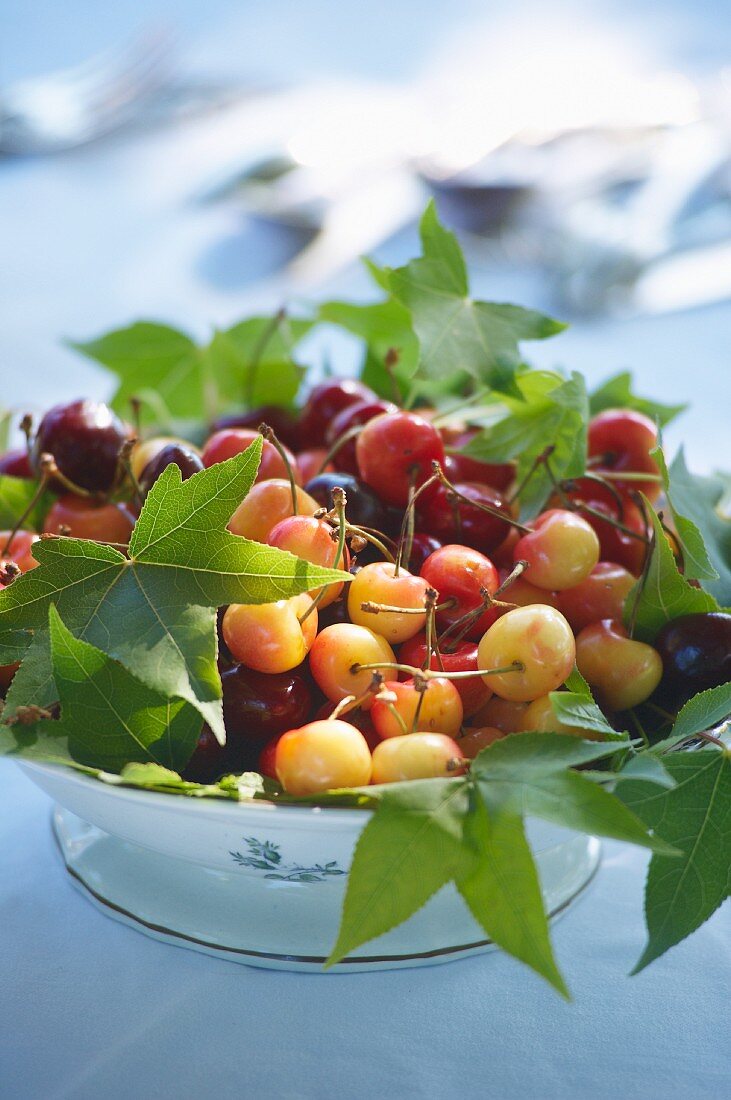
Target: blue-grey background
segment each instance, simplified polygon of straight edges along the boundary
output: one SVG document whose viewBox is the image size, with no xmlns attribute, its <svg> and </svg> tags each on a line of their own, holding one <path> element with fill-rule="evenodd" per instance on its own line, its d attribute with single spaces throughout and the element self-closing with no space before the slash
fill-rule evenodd
<svg viewBox="0 0 731 1100">
<path fill-rule="evenodd" d="M 427 970 L 326 978 L 248 970 L 150 942 L 100 917 L 66 882 L 50 840 L 47 800 L 5 762 L 0 777 L 0 1095 L 10 1100 L 71 1097 L 378 1097 L 451 1097 L 715 1100 L 727 1092 L 731 1067 L 727 1045 L 730 923 L 728 906 L 700 932 L 634 980 L 625 977 L 643 946 L 641 903 L 645 857 L 610 844 L 603 870 L 589 893 L 556 928 L 556 943 L 577 1003 L 566 1007 L 534 977 L 506 958 L 490 956 Z M 238 209 L 197 207 L 189 201 L 192 177 L 205 178 L 206 164 L 186 156 L 186 133 L 174 131 L 128 136 L 60 157 L 0 162 L 0 403 L 41 406 L 57 399 L 107 391 L 107 380 L 58 344 L 62 336 L 84 337 L 140 316 L 158 317 L 199 332 L 259 307 L 278 305 L 281 286 L 267 264 L 274 242 L 256 237 Z M 449 38 L 511 15 L 525 27 L 553 22 L 625 36 L 658 62 L 703 74 L 731 62 L 731 16 L 728 1 L 516 4 L 426 0 L 326 0 L 97 2 L 40 0 L 24 3 L 0 3 L 0 84 L 71 63 L 159 19 L 176 27 L 184 67 L 205 76 L 291 80 L 353 75 L 400 81 L 427 71 Z M 641 388 L 668 400 L 693 400 L 694 407 L 671 433 L 671 443 L 684 438 L 698 468 L 731 461 L 728 424 L 730 304 L 659 317 L 578 324 L 557 342 L 536 348 L 535 361 L 576 367 L 596 380 L 618 368 L 633 367 Z M 479 271 L 477 291 L 541 307 L 546 291 L 530 274 Z M 384 247 L 382 257 L 401 261 L 414 247 L 411 228 Z M 343 294 L 364 292 L 365 282 L 356 267 L 327 288 Z"/>
</svg>

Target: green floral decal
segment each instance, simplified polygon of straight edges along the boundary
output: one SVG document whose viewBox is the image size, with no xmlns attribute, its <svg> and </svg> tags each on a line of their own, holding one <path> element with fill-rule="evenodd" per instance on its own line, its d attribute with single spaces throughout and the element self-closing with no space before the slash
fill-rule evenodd
<svg viewBox="0 0 731 1100">
<path fill-rule="evenodd" d="M 267 841 L 262 842 L 252 837 L 243 837 L 248 849 L 248 855 L 232 851 L 230 853 L 234 861 L 241 866 L 249 867 L 267 872 L 264 878 L 294 882 L 323 882 L 327 876 L 339 876 L 347 873 L 339 868 L 336 861 L 331 861 L 323 865 L 316 864 L 310 868 L 295 864 L 283 864 L 279 846 Z"/>
</svg>

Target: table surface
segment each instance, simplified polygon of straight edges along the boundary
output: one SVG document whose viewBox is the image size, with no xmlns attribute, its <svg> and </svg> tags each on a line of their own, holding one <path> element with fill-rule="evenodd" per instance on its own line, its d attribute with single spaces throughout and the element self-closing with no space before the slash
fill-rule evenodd
<svg viewBox="0 0 731 1100">
<path fill-rule="evenodd" d="M 8 761 L 0 764 L 0 1095 L 12 1098 L 199 1096 L 372 1097 L 389 1091 L 404 1097 L 584 1098 L 716 1098 L 727 1094 L 731 1063 L 726 1040 L 731 964 L 728 905 L 697 934 L 634 979 L 625 977 L 643 948 L 642 895 L 646 858 L 635 850 L 608 843 L 601 871 L 588 892 L 555 927 L 556 948 L 576 1000 L 566 1006 L 532 974 L 505 957 L 493 954 L 429 969 L 346 976 L 297 975 L 244 968 L 157 943 L 105 918 L 71 887 L 50 837 L 48 800 Z M 158 317 L 200 333 L 254 309 L 277 306 L 289 287 L 267 264 L 273 242 L 260 239 L 235 208 L 195 206 L 189 198 L 215 168 L 215 123 L 192 122 L 151 133 L 133 134 L 60 158 L 7 162 L 0 166 L 0 367 L 4 402 L 38 407 L 83 393 L 104 396 L 109 380 L 59 345 L 60 336 L 85 337 L 140 316 Z M 0 79 L 24 76 L 75 60 L 160 15 L 179 26 L 187 62 L 195 71 L 240 77 L 253 70 L 276 79 L 350 75 L 399 79 L 427 68 L 447 39 L 485 26 L 485 8 L 478 1 L 371 3 L 271 0 L 269 4 L 156 0 L 145 6 L 129 0 L 106 6 L 38 0 L 4 21 Z M 695 406 L 669 434 L 671 445 L 684 438 L 691 460 L 700 469 L 731 462 L 727 421 L 729 304 L 669 316 L 578 324 L 557 343 L 537 347 L 534 361 L 583 369 L 592 380 L 630 366 L 644 391 Z M 701 69 L 729 61 L 731 26 L 724 0 L 698 5 L 598 1 L 581 5 L 581 20 L 650 44 L 660 58 Z M 527 272 L 477 271 L 477 292 L 545 307 L 547 291 Z M 378 251 L 379 259 L 402 260 L 415 245 L 413 226 Z M 365 291 L 356 267 L 325 288 L 345 295 Z M 558 0 L 550 9 L 553 23 L 572 19 L 572 7 Z M 540 16 L 519 3 L 525 27 L 540 27 Z M 490 4 L 490 19 L 499 20 L 516 4 Z"/>
</svg>

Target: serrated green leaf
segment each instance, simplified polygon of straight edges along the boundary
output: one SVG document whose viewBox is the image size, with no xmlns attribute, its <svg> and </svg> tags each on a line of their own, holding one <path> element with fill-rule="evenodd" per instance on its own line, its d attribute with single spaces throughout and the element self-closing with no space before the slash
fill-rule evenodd
<svg viewBox="0 0 731 1100">
<path fill-rule="evenodd" d="M 170 699 L 144 686 L 119 664 L 97 648 L 74 637 L 63 623 L 55 607 L 51 605 L 49 616 L 52 670 L 61 707 L 61 715 L 57 725 L 57 735 L 66 737 L 69 751 L 74 759 L 80 763 L 105 770 L 120 771 L 125 765 L 149 761 L 164 768 L 179 769 L 187 763 L 195 748 L 202 724 L 199 712 L 181 699 Z"/>
<path fill-rule="evenodd" d="M 473 915 L 491 940 L 511 955 L 529 966 L 542 976 L 568 1000 L 569 994 L 554 957 L 549 935 L 548 922 L 535 863 L 525 835 L 523 820 L 519 815 L 491 810 L 479 798 L 467 822 L 466 835 L 478 854 L 475 866 L 457 880 L 457 887 Z"/>
<path fill-rule="evenodd" d="M 291 406 L 303 379 L 304 369 L 294 358 L 294 348 L 312 329 L 315 320 L 290 317 L 284 313 L 273 318 L 265 316 L 251 317 L 224 330 L 218 330 L 207 347 L 203 349 L 216 389 L 218 406 L 235 405 L 253 407 L 265 404 L 270 405 Z"/>
<path fill-rule="evenodd" d="M 216 608 L 229 603 L 262 603 L 284 598 L 348 577 L 338 570 L 324 570 L 284 552 L 231 535 L 224 526 L 250 488 L 258 466 L 261 440 L 256 441 L 242 454 L 182 481 L 178 466 L 169 465 L 149 493 L 131 538 L 128 559 L 112 547 L 70 537 L 42 541 L 36 554 L 41 566 L 21 576 L 0 594 L 0 638 L 12 659 L 24 658 L 9 691 L 3 718 L 12 717 L 18 706 L 33 703 L 45 707 L 56 700 L 47 627 L 48 604 L 55 603 L 64 622 L 76 636 L 103 650 L 150 688 L 170 698 L 181 697 L 196 707 L 220 739 L 224 739 L 220 679 L 216 665 Z M 21 630 L 34 630 L 34 638 L 24 654 Z"/>
<path fill-rule="evenodd" d="M 642 751 L 632 756 L 612 778 L 617 782 L 623 782 L 631 780 L 642 780 L 662 787 L 669 788 L 674 786 L 675 782 L 661 760 L 651 752 Z"/>
<path fill-rule="evenodd" d="M 551 705 L 556 718 L 564 724 L 574 728 L 590 730 L 612 740 L 627 740 L 627 734 L 619 732 L 610 725 L 599 707 L 593 701 L 591 697 L 584 694 L 570 691 L 564 692 L 550 692 Z"/>
<path fill-rule="evenodd" d="M 618 796 L 660 836 L 683 854 L 671 859 L 659 855 L 652 856 L 644 899 L 649 942 L 632 973 L 637 973 L 703 924 L 729 895 L 731 859 L 731 760 L 727 751 L 710 748 L 706 750 L 668 754 L 663 761 L 675 782 L 673 789 L 663 790 L 642 782 L 621 783 Z"/>
<path fill-rule="evenodd" d="M 319 320 L 345 329 L 363 340 L 366 346 L 366 356 L 361 376 L 380 396 L 388 400 L 394 400 L 394 383 L 401 399 L 405 398 L 418 364 L 418 342 L 412 328 L 409 311 L 393 297 L 380 302 L 357 304 L 341 301 L 329 301 L 321 304 L 318 313 Z M 398 353 L 398 358 L 390 373 L 385 366 L 385 357 L 392 348 Z"/>
<path fill-rule="evenodd" d="M 687 579 L 710 580 L 717 580 L 720 576 L 711 561 L 701 533 L 695 522 L 683 513 L 683 508 L 688 500 L 688 494 L 694 495 L 691 477 L 685 465 L 683 450 L 680 449 L 669 470 L 661 447 L 651 452 L 663 477 L 665 493 L 673 518 L 677 535 L 681 545 L 683 558 L 683 574 Z"/>
<path fill-rule="evenodd" d="M 455 371 L 464 371 L 480 382 L 498 391 L 515 392 L 515 373 L 521 361 L 519 343 L 524 340 L 543 339 L 562 331 L 565 326 L 541 313 L 510 305 L 475 300 L 470 297 L 466 266 L 457 238 L 439 223 L 435 206 L 432 201 L 427 207 L 420 224 L 422 256 L 397 269 L 387 269 L 384 273 L 389 290 L 410 313 L 420 349 L 419 369 L 422 377 L 438 380 Z"/>
<path fill-rule="evenodd" d="M 590 394 L 590 412 L 592 416 L 611 408 L 632 409 L 643 413 L 664 427 L 688 408 L 687 404 L 669 405 L 635 395 L 632 389 L 632 374 L 626 370 L 609 378 Z"/>
<path fill-rule="evenodd" d="M 544 465 L 537 467 L 520 495 L 521 517 L 530 519 L 541 509 L 554 489 L 554 479 L 579 477 L 585 471 L 587 447 L 586 438 L 588 415 L 588 401 L 583 377 L 576 372 L 567 380 L 551 372 L 531 372 L 517 377 L 520 399 L 505 398 L 504 403 L 509 410 L 502 420 L 484 429 L 471 440 L 464 452 L 486 462 L 517 459 L 517 480 L 521 482 L 533 467 L 536 460 L 550 444 L 554 449 L 550 457 L 550 469 Z"/>
<path fill-rule="evenodd" d="M 634 622 L 634 636 L 640 640 L 651 643 L 664 625 L 676 618 L 691 613 L 718 610 L 718 602 L 708 593 L 693 586 L 681 575 L 657 514 L 646 500 L 647 510 L 650 516 L 654 531 L 654 540 L 649 567 L 646 578 L 640 578 L 629 594 L 625 602 L 625 623 Z"/>
<path fill-rule="evenodd" d="M 567 691 L 582 695 L 593 701 L 593 694 L 590 686 L 578 669 L 574 664 L 574 668 L 565 682 L 565 686 Z"/>
<path fill-rule="evenodd" d="M 337 941 L 327 961 L 328 966 L 338 962 L 363 944 L 404 922 L 444 885 L 467 870 L 473 859 L 471 850 L 463 842 L 463 829 L 469 802 L 468 786 L 464 780 L 426 780 L 391 785 L 380 795 L 377 809 L 358 839 L 351 868 Z"/>
<path fill-rule="evenodd" d="M 727 497 L 731 483 L 727 476 L 719 473 L 706 477 L 694 475 L 686 468 L 682 447 L 669 467 L 669 501 L 683 546 L 687 576 L 697 576 L 702 582 L 703 588 L 713 596 L 721 606 L 731 606 L 731 522 Z"/>
<path fill-rule="evenodd" d="M 708 730 L 731 715 L 731 681 L 698 693 L 685 703 L 678 713 L 671 734 L 671 740 L 681 741 Z"/>
</svg>

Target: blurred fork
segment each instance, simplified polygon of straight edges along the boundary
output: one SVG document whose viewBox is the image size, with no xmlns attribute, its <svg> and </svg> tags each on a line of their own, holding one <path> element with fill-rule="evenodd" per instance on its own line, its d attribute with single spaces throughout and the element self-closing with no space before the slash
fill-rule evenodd
<svg viewBox="0 0 731 1100">
<path fill-rule="evenodd" d="M 136 117 L 145 101 L 161 90 L 170 78 L 171 35 L 165 30 L 156 30 L 142 35 L 131 43 L 105 50 L 75 67 L 21 82 L 0 92 L 0 154 L 23 155 L 53 153 L 76 147 L 112 132 Z"/>
</svg>

